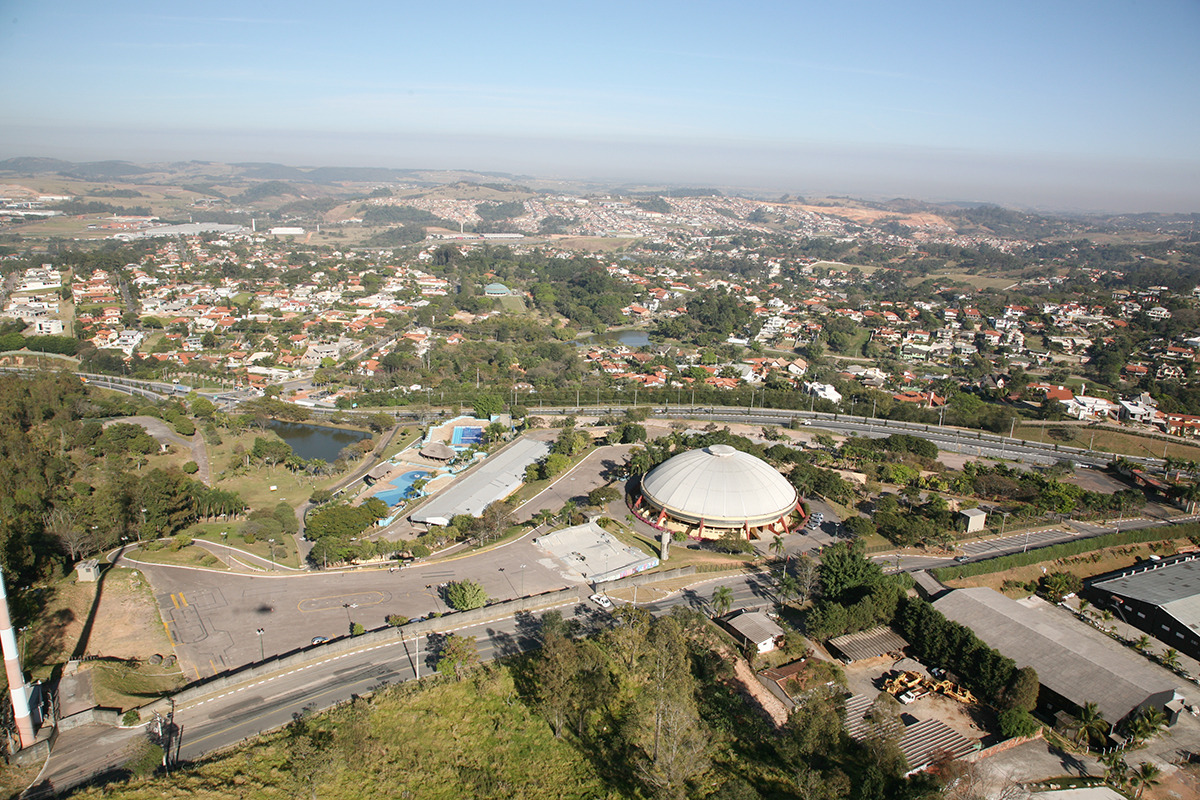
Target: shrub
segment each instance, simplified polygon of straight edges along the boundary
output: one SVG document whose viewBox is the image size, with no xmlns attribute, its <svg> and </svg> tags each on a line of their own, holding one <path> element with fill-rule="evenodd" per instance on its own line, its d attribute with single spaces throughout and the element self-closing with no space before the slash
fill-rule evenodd
<svg viewBox="0 0 1200 800">
<path fill-rule="evenodd" d="M 178 551 L 192 544 L 192 538 L 184 533 L 180 533 L 175 536 L 171 545 L 170 549 L 174 551 Z"/>
<path fill-rule="evenodd" d="M 131 709 L 126 711 L 122 717 L 122 725 L 129 727 L 137 725 L 140 721 L 140 715 L 137 709 Z"/>
<path fill-rule="evenodd" d="M 399 614 L 390 614 L 386 616 L 385 620 L 388 625 L 394 627 L 400 627 L 408 623 L 409 618 Z"/>
<path fill-rule="evenodd" d="M 421 543 L 414 543 L 410 548 L 411 555 L 415 558 L 424 558 L 429 556 L 432 552 L 429 547 Z"/>
<path fill-rule="evenodd" d="M 472 580 L 462 580 L 464 581 L 451 582 L 446 589 L 446 597 L 448 604 L 457 610 L 464 611 L 482 607 L 488 603 L 488 597 L 486 591 L 482 585 Z"/>
<path fill-rule="evenodd" d="M 197 473 L 199 469 L 198 464 L 194 461 L 187 461 L 182 467 L 182 471 L 186 474 L 192 475 Z"/>
<path fill-rule="evenodd" d="M 256 543 L 256 537 L 253 530 L 243 530 L 242 535 L 241 533 L 243 539 L 246 544 L 250 545 Z"/>
<path fill-rule="evenodd" d="M 352 622 L 349 627 L 349 632 L 351 636 L 357 636 L 365 633 L 365 627 L 360 623 L 356 622 Z"/>
<path fill-rule="evenodd" d="M 999 722 L 1002 735 L 1006 738 L 1033 736 L 1042 725 L 1026 710 L 1019 708 L 1012 708 L 1000 713 Z"/>
</svg>

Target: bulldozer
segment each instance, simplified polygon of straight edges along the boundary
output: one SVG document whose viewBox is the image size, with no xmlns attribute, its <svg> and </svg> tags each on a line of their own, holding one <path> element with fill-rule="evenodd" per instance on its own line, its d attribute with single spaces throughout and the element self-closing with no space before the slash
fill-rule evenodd
<svg viewBox="0 0 1200 800">
<path fill-rule="evenodd" d="M 897 672 L 885 681 L 883 687 L 885 691 L 894 696 L 898 696 L 910 690 L 920 687 L 924 679 L 920 674 L 914 671 Z"/>
<path fill-rule="evenodd" d="M 943 680 L 933 685 L 933 689 L 952 699 L 965 704 L 977 704 L 978 700 L 970 690 L 959 686 L 948 680 Z"/>
</svg>

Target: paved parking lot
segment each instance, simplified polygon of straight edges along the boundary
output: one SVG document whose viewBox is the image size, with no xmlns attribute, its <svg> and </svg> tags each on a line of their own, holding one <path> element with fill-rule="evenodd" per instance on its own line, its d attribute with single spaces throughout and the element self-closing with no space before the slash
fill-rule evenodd
<svg viewBox="0 0 1200 800">
<path fill-rule="evenodd" d="M 467 578 L 481 582 L 490 597 L 503 600 L 582 584 L 580 577 L 529 543 L 528 537 L 477 556 L 409 566 L 399 571 L 371 570 L 270 575 L 250 575 L 134 562 L 136 551 L 121 563 L 142 570 L 151 581 L 163 620 L 184 669 L 192 679 L 209 676 L 268 656 L 308 645 L 314 636 L 336 637 L 346 633 L 352 621 L 371 629 L 383 626 L 388 614 L 400 614 L 412 618 L 449 610 L 441 597 L 441 584 Z"/>
</svg>

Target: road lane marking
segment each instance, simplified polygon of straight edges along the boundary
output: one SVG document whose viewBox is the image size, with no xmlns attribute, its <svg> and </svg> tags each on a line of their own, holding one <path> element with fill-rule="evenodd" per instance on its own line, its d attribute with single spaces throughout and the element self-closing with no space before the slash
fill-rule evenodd
<svg viewBox="0 0 1200 800">
<path fill-rule="evenodd" d="M 176 595 L 173 592 L 171 595 L 171 599 L 173 603 L 175 608 L 178 609 L 180 608 Z"/>
<path fill-rule="evenodd" d="M 210 657 L 210 667 L 212 668 L 214 676 L 218 675 L 219 674 L 217 669 L 212 659 Z"/>
<path fill-rule="evenodd" d="M 164 619 L 162 623 L 170 644 L 171 644 L 173 648 L 177 645 L 174 641 L 169 628 L 169 627 Z"/>
<path fill-rule="evenodd" d="M 188 607 L 188 603 L 183 593 L 184 592 L 179 592 L 179 597 L 180 601 L 184 607 Z"/>
</svg>

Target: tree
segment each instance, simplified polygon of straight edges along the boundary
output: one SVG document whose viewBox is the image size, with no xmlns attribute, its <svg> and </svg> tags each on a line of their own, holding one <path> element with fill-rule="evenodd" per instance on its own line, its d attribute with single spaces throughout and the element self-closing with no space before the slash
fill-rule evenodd
<svg viewBox="0 0 1200 800">
<path fill-rule="evenodd" d="M 770 548 L 776 558 L 782 559 L 784 554 L 786 551 L 786 547 L 782 535 L 775 535 L 770 545 Z"/>
<path fill-rule="evenodd" d="M 1178 669 L 1180 663 L 1179 660 L 1179 654 L 1177 650 L 1173 648 L 1169 648 L 1160 656 L 1160 661 L 1163 666 L 1173 670 Z"/>
<path fill-rule="evenodd" d="M 1009 708 L 1015 708 L 1022 709 L 1028 712 L 1036 708 L 1040 687 L 1040 682 L 1036 671 L 1031 666 L 1017 670 L 1004 695 L 1004 704 Z"/>
<path fill-rule="evenodd" d="M 1106 767 L 1105 781 L 1111 785 L 1119 787 L 1125 783 L 1129 773 L 1129 767 L 1124 759 L 1125 751 L 1113 750 L 1100 756 L 1100 761 Z"/>
<path fill-rule="evenodd" d="M 1006 738 L 1024 737 L 1031 736 L 1036 733 L 1040 725 L 1034 717 L 1025 709 L 1017 707 L 1012 707 L 1000 713 L 999 720 L 1002 735 Z"/>
<path fill-rule="evenodd" d="M 73 563 L 96 548 L 97 538 L 91 526 L 81 521 L 74 512 L 64 506 L 57 506 L 43 517 L 43 531 L 58 540 L 59 544 Z"/>
<path fill-rule="evenodd" d="M 451 633 L 445 637 L 440 651 L 436 669 L 440 674 L 453 676 L 456 680 L 460 680 L 476 667 L 480 661 L 475 640 L 470 637 L 466 637 Z"/>
<path fill-rule="evenodd" d="M 473 406 L 474 416 L 478 419 L 490 419 L 492 416 L 500 414 L 504 407 L 504 400 L 500 396 L 493 394 L 484 394 L 477 397 Z"/>
<path fill-rule="evenodd" d="M 733 594 L 731 589 L 726 586 L 719 586 L 714 589 L 711 603 L 715 617 L 723 616 L 730 611 L 733 601 Z"/>
<path fill-rule="evenodd" d="M 816 562 L 810 555 L 802 554 L 793 563 L 793 570 L 797 583 L 797 598 L 800 603 L 807 602 L 818 586 L 819 576 L 819 570 Z"/>
<path fill-rule="evenodd" d="M 1135 798 L 1140 798 L 1146 789 L 1160 784 L 1161 769 L 1155 765 L 1149 762 L 1144 761 L 1139 764 L 1138 768 L 1130 774 L 1130 784 L 1136 788 Z"/>
<path fill-rule="evenodd" d="M 1077 719 L 1077 728 L 1074 742 L 1078 745 L 1090 741 L 1091 738 L 1103 735 L 1108 730 L 1108 724 L 1095 702 L 1086 702 Z"/>
<path fill-rule="evenodd" d="M 457 610 L 464 611 L 482 607 L 488 603 L 488 597 L 486 591 L 480 583 L 468 579 L 463 581 L 451 582 L 446 588 L 446 597 L 448 604 Z"/>
</svg>

